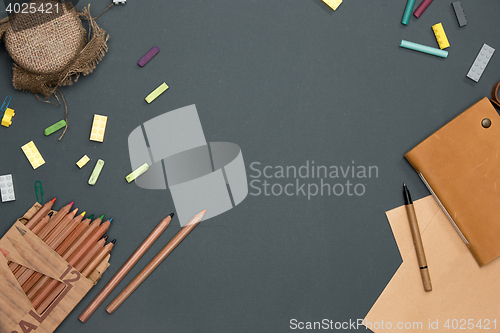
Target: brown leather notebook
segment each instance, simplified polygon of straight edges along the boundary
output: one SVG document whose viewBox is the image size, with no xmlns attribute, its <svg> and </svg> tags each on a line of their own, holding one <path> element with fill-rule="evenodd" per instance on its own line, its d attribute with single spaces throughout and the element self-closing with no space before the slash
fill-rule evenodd
<svg viewBox="0 0 500 333">
<path fill-rule="evenodd" d="M 405 157 L 417 172 L 481 267 L 500 255 L 500 117 L 490 101 L 485 97 L 452 120 L 406 154 Z"/>
</svg>

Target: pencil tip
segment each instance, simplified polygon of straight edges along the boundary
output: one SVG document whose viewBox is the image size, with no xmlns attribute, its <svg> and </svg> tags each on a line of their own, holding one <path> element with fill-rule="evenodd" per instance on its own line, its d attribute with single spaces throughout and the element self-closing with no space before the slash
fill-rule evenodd
<svg viewBox="0 0 500 333">
<path fill-rule="evenodd" d="M 74 201 L 73 201 L 69 203 L 69 206 L 72 206 L 74 203 Z"/>
<path fill-rule="evenodd" d="M 116 243 L 116 239 L 114 239 L 110 242 L 114 244 Z"/>
<path fill-rule="evenodd" d="M 83 218 L 85 216 L 86 212 L 86 211 L 85 211 L 80 214 Z"/>
<path fill-rule="evenodd" d="M 77 213 L 78 209 L 79 208 L 75 208 L 72 213 L 75 214 Z"/>
<path fill-rule="evenodd" d="M 56 201 L 56 198 L 55 198 L 50 201 L 53 203 Z"/>
<path fill-rule="evenodd" d="M 92 215 L 87 218 L 91 220 L 92 220 L 94 216 L 94 214 L 92 214 Z"/>
<path fill-rule="evenodd" d="M 103 220 L 105 215 L 103 214 L 98 218 L 102 220 L 101 221 Z"/>
<path fill-rule="evenodd" d="M 105 235 L 101 238 L 104 239 L 106 242 L 108 239 L 108 235 Z"/>
<path fill-rule="evenodd" d="M 173 213 L 172 212 L 169 216 L 172 218 L 173 218 L 175 214 Z"/>
<path fill-rule="evenodd" d="M 48 216 L 52 217 L 53 216 L 53 212 L 49 212 Z"/>
<path fill-rule="evenodd" d="M 109 222 L 112 222 L 113 220 L 113 218 L 111 218 L 110 217 Z"/>
</svg>

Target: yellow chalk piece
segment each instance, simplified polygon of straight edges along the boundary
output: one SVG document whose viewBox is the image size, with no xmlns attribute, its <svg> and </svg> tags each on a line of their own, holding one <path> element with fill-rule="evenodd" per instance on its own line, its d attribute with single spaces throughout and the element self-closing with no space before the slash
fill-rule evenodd
<svg viewBox="0 0 500 333">
<path fill-rule="evenodd" d="M 88 184 L 91 185 L 95 185 L 100 174 L 104 165 L 104 161 L 101 159 L 99 159 L 96 163 L 96 164 L 92 173 L 89 179 Z"/>
<path fill-rule="evenodd" d="M 1 121 L 1 125 L 7 127 L 9 127 L 12 123 L 12 118 L 15 114 L 15 110 L 8 108 L 7 108 Z"/>
<path fill-rule="evenodd" d="M 169 87 L 165 82 L 162 84 L 146 97 L 145 100 L 149 103 L 150 103 L 155 100 L 155 99 L 169 88 Z"/>
<path fill-rule="evenodd" d="M 449 47 L 450 45 L 441 22 L 437 24 L 433 25 L 432 28 L 439 46 L 441 50 L 442 49 Z"/>
<path fill-rule="evenodd" d="M 90 138 L 91 141 L 103 142 L 103 140 L 106 128 L 108 116 L 99 115 L 95 114 L 91 131 Z"/>
<path fill-rule="evenodd" d="M 90 158 L 86 155 L 85 155 L 77 162 L 76 163 L 79 168 L 81 168 L 87 164 L 90 160 Z"/>
<path fill-rule="evenodd" d="M 34 169 L 35 169 L 44 164 L 45 162 L 38 150 L 33 141 L 30 141 L 30 142 L 21 147 L 21 148 L 25 154 L 33 168 Z"/>
<path fill-rule="evenodd" d="M 331 9 L 335 11 L 340 5 L 342 2 L 342 0 L 322 0 L 325 4 L 329 6 Z"/>
<path fill-rule="evenodd" d="M 138 177 L 144 173 L 149 169 L 149 165 L 146 163 L 145 163 L 131 173 L 125 177 L 128 183 L 129 183 L 134 180 Z"/>
</svg>

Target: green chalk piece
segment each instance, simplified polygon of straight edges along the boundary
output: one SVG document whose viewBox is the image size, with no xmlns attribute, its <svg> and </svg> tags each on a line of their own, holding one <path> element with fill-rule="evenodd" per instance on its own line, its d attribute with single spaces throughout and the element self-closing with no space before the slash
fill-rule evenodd
<svg viewBox="0 0 500 333">
<path fill-rule="evenodd" d="M 131 182 L 144 173 L 149 169 L 149 165 L 146 163 L 145 163 L 131 173 L 125 177 L 128 183 L 130 183 Z"/>
<path fill-rule="evenodd" d="M 46 128 L 44 131 L 45 136 L 46 136 L 50 135 L 66 126 L 66 121 L 64 120 L 60 120 L 60 121 Z"/>
<path fill-rule="evenodd" d="M 412 10 L 413 12 L 414 3 L 415 5 L 415 0 L 408 0 L 407 3 L 403 16 L 401 24 L 408 25 L 410 18 Z"/>
<path fill-rule="evenodd" d="M 440 57 L 445 58 L 447 57 L 448 53 L 447 51 L 435 48 L 404 40 L 401 40 L 400 45 L 398 46 L 405 48 L 421 52 Z"/>
<path fill-rule="evenodd" d="M 104 161 L 100 159 L 96 162 L 96 164 L 92 173 L 89 179 L 88 184 L 91 185 L 95 185 L 99 176 L 104 165 Z"/>
</svg>

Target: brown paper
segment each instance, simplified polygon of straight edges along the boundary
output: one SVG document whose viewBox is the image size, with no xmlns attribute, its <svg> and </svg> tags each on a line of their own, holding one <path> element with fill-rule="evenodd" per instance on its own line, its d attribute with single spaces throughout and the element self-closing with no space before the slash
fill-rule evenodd
<svg viewBox="0 0 500 333">
<path fill-rule="evenodd" d="M 365 318 L 365 326 L 375 332 L 394 332 L 399 324 L 412 326 L 412 329 L 404 328 L 399 331 L 414 332 L 451 332 L 453 327 L 467 327 L 467 332 L 479 332 L 484 330 L 476 327 L 479 323 L 483 326 L 488 323 L 490 332 L 500 331 L 500 309 L 497 304 L 500 297 L 500 284 L 498 280 L 500 273 L 500 260 L 496 260 L 482 267 L 479 266 L 447 218 L 433 198 L 430 196 L 414 202 L 423 242 L 433 288 L 431 292 L 424 291 L 406 214 L 405 207 L 401 206 L 386 213 L 402 256 L 403 262 Z M 421 327 L 416 326 L 419 322 Z"/>
<path fill-rule="evenodd" d="M 41 207 L 37 204 L 12 226 L 0 240 L 0 332 L 24 332 L 34 330 L 38 333 L 47 332 L 53 332 L 65 318 L 81 300 L 97 281 L 108 266 L 109 256 L 105 258 L 95 271 L 91 274 L 92 278 L 85 278 L 23 224 Z M 32 305 L 8 266 L 8 261 L 14 261 L 55 279 L 65 284 L 65 288 L 53 303 L 41 314 L 37 314 Z"/>
</svg>

